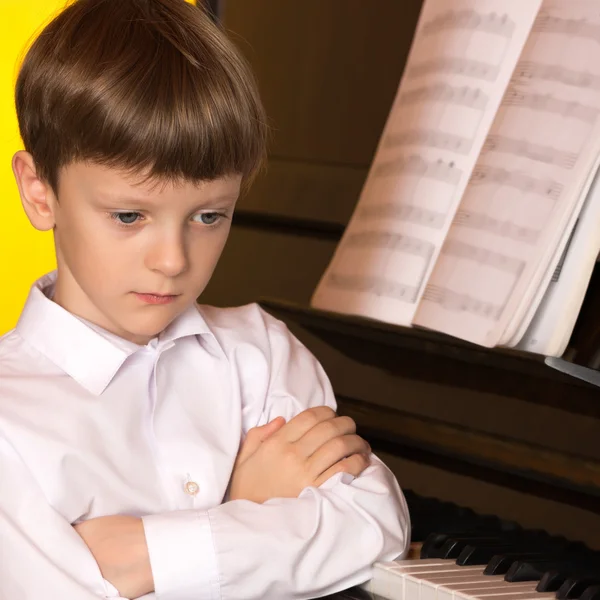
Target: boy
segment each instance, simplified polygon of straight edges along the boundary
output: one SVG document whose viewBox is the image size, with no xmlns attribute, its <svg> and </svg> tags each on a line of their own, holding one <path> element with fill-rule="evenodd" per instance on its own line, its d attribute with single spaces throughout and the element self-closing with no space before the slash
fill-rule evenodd
<svg viewBox="0 0 600 600">
<path fill-rule="evenodd" d="M 196 305 L 225 244 L 238 194 L 258 168 L 264 153 L 265 119 L 251 75 L 233 47 L 202 11 L 179 0 L 79 0 L 67 7 L 39 36 L 24 59 L 16 87 L 17 114 L 26 150 L 15 154 L 13 168 L 26 215 L 38 230 L 53 230 L 58 269 L 34 284 L 17 326 L 0 341 L 0 596 L 9 600 L 31 600 L 153 597 L 174 600 L 213 598 L 304 598 L 325 595 L 367 580 L 373 561 L 391 559 L 406 552 L 410 528 L 405 502 L 394 478 L 356 433 L 352 420 L 335 416 L 333 392 L 319 363 L 281 324 L 254 305 L 226 310 Z"/>
</svg>

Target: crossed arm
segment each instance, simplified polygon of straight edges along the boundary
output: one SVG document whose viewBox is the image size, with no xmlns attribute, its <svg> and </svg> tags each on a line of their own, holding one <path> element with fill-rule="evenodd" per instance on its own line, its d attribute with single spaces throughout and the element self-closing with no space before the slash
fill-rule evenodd
<svg viewBox="0 0 600 600">
<path fill-rule="evenodd" d="M 357 478 L 370 464 L 370 448 L 366 441 L 356 435 L 355 423 L 349 417 L 338 417 L 330 407 L 321 406 L 308 409 L 286 422 L 281 416 L 262 426 L 250 430 L 237 458 L 230 483 L 229 501 L 247 500 L 260 505 L 273 498 L 297 498 L 304 488 L 318 487 L 337 473 L 347 473 Z M 75 525 L 75 529 L 87 545 L 97 562 L 104 578 L 116 587 L 122 597 L 136 598 L 154 591 L 154 583 L 142 518 L 116 515 L 96 518 Z"/>
<path fill-rule="evenodd" d="M 393 559 L 407 551 L 411 529 L 406 504 L 394 476 L 357 435 L 352 420 L 334 416 L 335 401 L 329 381 L 317 361 L 284 327 L 265 315 L 267 336 L 251 343 L 253 353 L 259 348 L 265 359 L 262 368 L 269 378 L 257 377 L 257 363 L 246 373 L 245 352 L 231 352 L 230 359 L 247 385 L 253 404 L 244 405 L 245 423 L 267 423 L 249 430 L 233 468 L 227 501 L 206 510 L 190 509 L 145 515 L 141 519 L 118 515 L 90 519 L 73 527 L 68 518 L 48 502 L 44 488 L 16 445 L 18 428 L 12 430 L 14 442 L 0 433 L 0 470 L 4 492 L 0 494 L 0 591 L 7 600 L 135 598 L 153 591 L 163 600 L 240 600 L 290 597 L 299 599 L 327 595 L 369 579 L 373 561 Z"/>
</svg>

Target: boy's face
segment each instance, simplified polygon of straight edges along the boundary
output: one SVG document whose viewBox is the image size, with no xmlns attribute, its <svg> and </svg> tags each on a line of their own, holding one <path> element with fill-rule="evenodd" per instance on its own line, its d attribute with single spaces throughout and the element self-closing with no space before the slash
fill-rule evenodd
<svg viewBox="0 0 600 600">
<path fill-rule="evenodd" d="M 144 185 L 116 170 L 91 164 L 73 163 L 60 172 L 58 202 L 50 191 L 48 203 L 53 218 L 58 267 L 58 277 L 54 300 L 69 311 L 135 343 L 144 344 L 159 333 L 195 301 L 207 285 L 227 240 L 236 201 L 240 192 L 241 176 L 226 177 L 196 185 L 189 182 L 173 184 L 151 182 Z"/>
</svg>

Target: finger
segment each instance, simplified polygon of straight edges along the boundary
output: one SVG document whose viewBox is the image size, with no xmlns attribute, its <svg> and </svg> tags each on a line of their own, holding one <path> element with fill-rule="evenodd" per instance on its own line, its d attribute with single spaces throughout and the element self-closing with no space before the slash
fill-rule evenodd
<svg viewBox="0 0 600 600">
<path fill-rule="evenodd" d="M 369 454 L 370 448 L 367 442 L 359 436 L 355 434 L 348 434 L 332 439 L 319 448 L 307 461 L 308 471 L 312 478 L 316 479 L 331 467 L 345 458 L 355 454 Z"/>
<path fill-rule="evenodd" d="M 281 429 L 286 422 L 285 417 L 279 416 L 264 425 L 254 428 L 254 430 L 259 438 L 261 443 L 263 442 L 277 431 Z"/>
<path fill-rule="evenodd" d="M 330 408 L 326 406 L 318 406 L 306 410 L 293 417 L 278 434 L 287 442 L 294 442 L 299 439 L 315 426 L 322 422 L 336 417 L 335 412 Z"/>
<path fill-rule="evenodd" d="M 241 463 L 254 453 L 262 443 L 285 425 L 286 421 L 283 417 L 278 417 L 264 425 L 253 428 L 249 430 L 247 435 L 238 454 L 237 462 Z"/>
<path fill-rule="evenodd" d="M 316 488 L 324 483 L 335 474 L 341 472 L 349 473 L 355 477 L 358 477 L 370 464 L 370 456 L 365 454 L 356 454 L 343 459 L 328 469 L 317 478 L 315 484 Z"/>
<path fill-rule="evenodd" d="M 294 443 L 302 456 L 309 457 L 321 447 L 332 439 L 345 435 L 356 433 L 356 423 L 349 417 L 348 416 L 337 417 L 320 422 L 311 429 L 303 436 Z"/>
</svg>

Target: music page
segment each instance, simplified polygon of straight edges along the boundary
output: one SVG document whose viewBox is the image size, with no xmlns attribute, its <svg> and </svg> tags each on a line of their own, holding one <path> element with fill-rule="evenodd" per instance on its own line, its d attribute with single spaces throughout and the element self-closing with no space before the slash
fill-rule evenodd
<svg viewBox="0 0 600 600">
<path fill-rule="evenodd" d="M 430 273 L 476 162 L 478 156 L 540 6 L 541 0 L 425 0 L 403 77 L 357 206 L 333 258 L 313 295 L 311 305 L 322 309 L 364 316 L 397 324 L 410 324 Z"/>
<path fill-rule="evenodd" d="M 581 309 L 585 296 L 600 249 L 600 179 L 597 173 L 573 231 L 571 231 L 566 249 L 554 272 L 538 311 L 535 315 L 524 335 L 520 336 L 516 348 L 548 356 L 562 356 L 566 349 Z"/>
<path fill-rule="evenodd" d="M 543 4 L 494 122 L 427 287 L 414 322 L 486 346 L 514 344 L 530 322 L 560 259 L 596 171 L 600 150 L 600 13 L 595 0 L 547 0 Z"/>
</svg>

